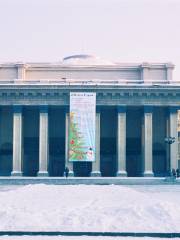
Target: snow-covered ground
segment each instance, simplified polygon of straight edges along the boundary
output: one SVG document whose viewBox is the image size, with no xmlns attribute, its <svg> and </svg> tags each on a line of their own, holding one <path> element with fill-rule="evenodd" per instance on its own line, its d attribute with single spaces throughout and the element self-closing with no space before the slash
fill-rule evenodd
<svg viewBox="0 0 180 240">
<path fill-rule="evenodd" d="M 142 238 L 130 237 L 89 237 L 85 236 L 79 237 L 71 237 L 59 236 L 55 237 L 37 236 L 36 237 L 32 236 L 24 236 L 20 237 L 8 236 L 2 236 L 4 237 L 0 237 L 0 240 L 142 240 L 167 240 L 167 238 L 154 238 L 146 237 Z M 173 240 L 179 240 L 179 238 L 173 238 Z"/>
<path fill-rule="evenodd" d="M 125 232 L 180 232 L 180 186 L 126 186 L 108 185 L 104 186 L 94 185 L 52 185 L 36 184 L 38 185 L 16 186 L 0 186 L 0 231 L 10 231 L 21 230 L 28 231 L 102 231 Z M 70 237 L 58 237 L 55 239 L 70 239 Z M 26 239 L 34 239 L 34 237 L 26 237 Z M 84 239 L 79 237 L 71 239 Z M 94 236 L 88 239 L 96 239 Z M 45 240 L 53 237 L 46 237 Z M 12 239 L 19 239 L 13 237 Z"/>
<path fill-rule="evenodd" d="M 167 240 L 167 238 L 152 238 L 146 237 L 142 238 L 130 237 L 90 237 L 86 236 L 78 237 L 70 237 L 60 236 L 56 237 L 36 236 L 37 237 L 31 236 L 24 236 L 20 237 L 8 236 L 2 236 L 4 237 L 0 237 L 0 240 L 142 240 Z M 173 238 L 173 240 L 179 240 L 179 238 Z"/>
</svg>

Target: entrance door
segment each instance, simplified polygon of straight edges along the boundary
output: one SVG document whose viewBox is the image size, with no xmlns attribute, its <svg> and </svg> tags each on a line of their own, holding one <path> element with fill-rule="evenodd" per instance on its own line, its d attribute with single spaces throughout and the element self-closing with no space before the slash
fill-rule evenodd
<svg viewBox="0 0 180 240">
<path fill-rule="evenodd" d="M 130 177 L 135 177 L 142 176 L 142 153 L 141 155 L 142 149 L 142 143 L 141 139 L 142 129 L 141 123 L 142 117 L 142 109 L 139 107 L 129 107 L 127 110 L 127 126 L 126 130 L 127 134 L 126 153 L 127 154 L 126 159 L 126 165 L 127 175 Z"/>
<path fill-rule="evenodd" d="M 24 129 L 23 127 L 24 132 L 23 136 L 24 146 L 23 168 L 23 172 L 24 176 L 36 176 L 39 169 L 39 110 L 38 108 L 30 107 L 25 107 L 23 110 L 23 123 Z"/>
<path fill-rule="evenodd" d="M 163 107 L 154 107 L 153 110 L 153 171 L 155 176 L 167 176 L 168 174 L 168 165 L 170 164 L 167 164 L 167 154 L 166 156 L 167 145 L 164 140 L 167 135 L 166 130 L 167 132 L 166 126 L 167 128 L 167 113 L 166 111 L 167 109 Z"/>
<path fill-rule="evenodd" d="M 101 130 L 100 135 L 101 136 L 100 143 L 100 154 L 101 158 L 100 167 L 101 174 L 102 176 L 111 177 L 116 176 L 117 169 L 116 164 L 116 151 L 117 137 L 116 139 L 117 131 L 117 112 L 116 108 L 111 107 L 107 107 L 103 109 L 102 109 L 100 114 L 101 118 L 100 126 Z"/>
<path fill-rule="evenodd" d="M 65 111 L 63 108 L 57 107 L 50 107 L 49 110 L 49 164 L 48 169 L 50 177 L 51 176 L 62 176 L 64 175 L 65 163 Z"/>
<path fill-rule="evenodd" d="M 89 177 L 91 173 L 92 167 L 92 163 L 90 162 L 75 162 L 73 163 L 74 175 L 77 177 Z"/>
</svg>

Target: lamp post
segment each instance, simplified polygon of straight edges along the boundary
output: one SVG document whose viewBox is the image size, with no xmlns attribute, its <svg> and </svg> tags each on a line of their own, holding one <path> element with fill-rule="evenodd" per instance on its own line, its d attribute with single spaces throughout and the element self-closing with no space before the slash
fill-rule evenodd
<svg viewBox="0 0 180 240">
<path fill-rule="evenodd" d="M 167 143 L 169 146 L 169 163 L 170 167 L 169 172 L 171 176 L 171 171 L 170 158 L 170 145 L 174 143 L 175 141 L 175 137 L 173 137 L 169 136 L 170 137 L 166 137 L 164 140 L 166 144 Z"/>
<path fill-rule="evenodd" d="M 175 137 L 166 137 L 165 139 L 165 143 L 168 143 L 170 145 L 175 142 Z"/>
</svg>

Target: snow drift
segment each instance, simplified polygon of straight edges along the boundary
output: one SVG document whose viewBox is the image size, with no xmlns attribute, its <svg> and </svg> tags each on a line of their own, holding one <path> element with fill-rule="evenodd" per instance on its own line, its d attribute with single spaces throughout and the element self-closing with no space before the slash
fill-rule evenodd
<svg viewBox="0 0 180 240">
<path fill-rule="evenodd" d="M 61 231 L 102 231 L 125 232 L 180 232 L 180 205 L 177 199 L 180 198 L 180 192 L 174 193 L 176 197 L 170 197 L 168 192 L 161 194 L 150 192 L 140 191 L 131 187 L 119 186 L 109 185 L 111 186 L 83 185 L 67 186 L 48 185 L 41 184 L 37 185 L 29 185 L 0 192 L 0 230 L 6 230 Z"/>
</svg>

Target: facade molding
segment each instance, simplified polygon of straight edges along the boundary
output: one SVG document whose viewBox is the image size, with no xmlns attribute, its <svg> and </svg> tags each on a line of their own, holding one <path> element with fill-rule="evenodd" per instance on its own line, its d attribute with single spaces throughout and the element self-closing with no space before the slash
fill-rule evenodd
<svg viewBox="0 0 180 240">
<path fill-rule="evenodd" d="M 22 105 L 13 105 L 13 112 L 16 113 L 21 113 L 22 111 Z"/>
<path fill-rule="evenodd" d="M 97 105 L 132 105 L 136 105 L 175 106 L 180 107 L 180 87 L 172 88 L 124 88 L 120 87 L 112 88 L 106 88 L 78 87 L 69 87 L 63 88 L 58 86 L 54 87 L 50 86 L 49 88 L 41 86 L 34 87 L 10 87 L 4 88 L 0 88 L 0 105 L 69 105 L 69 95 L 71 91 L 89 91 L 96 92 L 97 96 Z"/>
<path fill-rule="evenodd" d="M 151 105 L 145 105 L 144 108 L 144 113 L 152 113 L 153 109 L 153 106 Z"/>
<path fill-rule="evenodd" d="M 120 105 L 116 107 L 118 108 L 117 109 L 118 113 L 125 113 L 126 111 L 126 105 Z"/>
<path fill-rule="evenodd" d="M 40 113 L 48 113 L 48 105 L 40 105 L 39 107 Z"/>
</svg>

